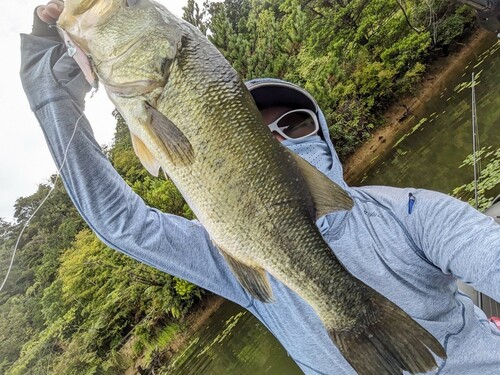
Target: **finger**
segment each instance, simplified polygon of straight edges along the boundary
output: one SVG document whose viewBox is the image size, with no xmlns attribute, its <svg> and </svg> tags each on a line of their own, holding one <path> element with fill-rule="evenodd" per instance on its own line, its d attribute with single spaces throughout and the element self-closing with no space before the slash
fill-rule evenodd
<svg viewBox="0 0 500 375">
<path fill-rule="evenodd" d="M 50 24 L 54 24 L 57 20 L 64 9 L 64 2 L 57 0 L 52 0 L 47 3 L 47 5 L 42 5 L 36 8 L 37 16 L 44 22 Z"/>
<path fill-rule="evenodd" d="M 46 15 L 54 20 L 57 20 L 59 17 L 62 11 L 62 10 L 59 9 L 58 5 L 51 3 L 45 7 L 44 12 Z"/>
<path fill-rule="evenodd" d="M 46 6 L 44 5 L 36 8 L 36 12 L 39 18 L 44 22 L 48 24 L 53 24 L 56 20 L 52 17 L 46 12 Z"/>
<path fill-rule="evenodd" d="M 64 10 L 64 2 L 59 0 L 50 0 L 47 5 L 50 6 L 54 7 L 58 9 L 60 13 Z"/>
</svg>

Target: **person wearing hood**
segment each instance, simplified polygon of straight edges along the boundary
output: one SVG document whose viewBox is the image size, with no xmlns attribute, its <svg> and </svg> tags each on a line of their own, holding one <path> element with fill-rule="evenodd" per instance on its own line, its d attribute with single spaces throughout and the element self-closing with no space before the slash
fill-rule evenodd
<svg viewBox="0 0 500 375">
<path fill-rule="evenodd" d="M 258 79 L 246 83 L 264 118 L 282 144 L 305 159 L 347 191 L 355 203 L 353 210 L 328 214 L 317 221 L 318 227 L 338 259 L 353 275 L 394 302 L 438 339 L 447 352 L 447 359 L 438 361 L 438 374 L 497 375 L 500 368 L 500 331 L 470 299 L 458 290 L 456 280 L 460 279 L 500 302 L 500 225 L 462 202 L 438 192 L 377 186 L 353 188 L 344 183 L 341 164 L 329 136 L 326 121 L 314 98 L 297 85 L 275 79 Z M 102 152 L 83 113 L 85 96 L 90 87 L 54 29 L 50 29 L 40 18 L 48 22 L 57 18 L 62 2 L 52 1 L 50 6 L 37 8 L 32 34 L 22 34 L 21 77 L 30 105 L 38 120 L 57 166 L 66 158 L 61 174 L 66 190 L 81 215 L 95 233 L 106 245 L 159 270 L 187 280 L 246 308 L 270 330 L 305 374 L 356 374 L 334 345 L 313 309 L 296 294 L 274 278 L 270 278 L 276 301 L 272 303 L 260 303 L 244 290 L 200 223 L 162 212 L 145 204 L 122 179 Z M 307 129 L 297 138 L 287 131 L 287 121 L 293 121 L 294 114 L 308 119 Z"/>
</svg>

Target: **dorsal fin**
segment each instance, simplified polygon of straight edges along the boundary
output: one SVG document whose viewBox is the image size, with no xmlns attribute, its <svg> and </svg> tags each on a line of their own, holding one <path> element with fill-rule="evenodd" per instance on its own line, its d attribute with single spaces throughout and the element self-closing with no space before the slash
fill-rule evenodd
<svg viewBox="0 0 500 375">
<path fill-rule="evenodd" d="M 343 189 L 312 165 L 302 158 L 293 152 L 289 151 L 296 163 L 312 196 L 315 207 L 316 219 L 328 213 L 344 210 L 350 210 L 353 206 L 353 200 Z"/>
</svg>

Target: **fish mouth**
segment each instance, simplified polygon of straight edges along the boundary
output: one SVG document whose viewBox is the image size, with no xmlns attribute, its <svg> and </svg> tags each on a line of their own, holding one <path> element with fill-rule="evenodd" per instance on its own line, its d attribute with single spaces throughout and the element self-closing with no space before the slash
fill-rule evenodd
<svg viewBox="0 0 500 375">
<path fill-rule="evenodd" d="M 104 23 L 113 15 L 115 11 L 121 7 L 127 7 L 127 0 L 65 0 L 65 7 L 59 19 L 58 24 L 59 26 L 67 31 L 72 25 L 82 23 L 86 25 L 95 25 Z M 79 17 L 86 21 L 78 21 Z"/>
<path fill-rule="evenodd" d="M 72 0 L 67 0 L 65 3 L 65 10 L 70 14 L 73 16 L 77 16 L 82 14 L 86 12 L 91 8 L 95 6 L 100 2 L 104 2 L 101 0 L 82 0 L 78 1 Z"/>
</svg>

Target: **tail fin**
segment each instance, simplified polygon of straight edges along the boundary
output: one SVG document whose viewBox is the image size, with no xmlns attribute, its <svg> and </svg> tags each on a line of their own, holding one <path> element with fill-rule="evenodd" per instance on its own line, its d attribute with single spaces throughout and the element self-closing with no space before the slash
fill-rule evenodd
<svg viewBox="0 0 500 375">
<path fill-rule="evenodd" d="M 436 368 L 437 364 L 431 351 L 441 358 L 446 358 L 446 354 L 439 341 L 412 319 L 402 310 L 390 301 L 379 295 L 375 304 L 380 308 L 378 318 L 373 324 L 350 331 L 341 331 L 329 330 L 330 337 L 353 368 L 361 375 L 378 375 L 382 374 L 395 375 L 401 375 L 403 370 L 413 374 L 424 373 Z"/>
</svg>

